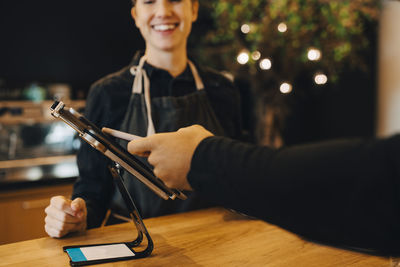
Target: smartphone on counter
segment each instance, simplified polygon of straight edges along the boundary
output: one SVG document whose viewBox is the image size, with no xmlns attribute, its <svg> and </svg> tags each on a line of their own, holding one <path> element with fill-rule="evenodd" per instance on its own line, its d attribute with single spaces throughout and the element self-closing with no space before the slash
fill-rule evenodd
<svg viewBox="0 0 400 267">
<path fill-rule="evenodd" d="M 112 262 L 124 260 L 128 260 L 136 258 L 135 253 L 126 243 L 115 243 L 113 244 L 104 244 L 88 245 L 68 247 L 64 247 L 64 251 L 69 255 L 70 261 L 71 266 L 83 266 L 87 265 L 104 263 L 108 262 Z"/>
</svg>

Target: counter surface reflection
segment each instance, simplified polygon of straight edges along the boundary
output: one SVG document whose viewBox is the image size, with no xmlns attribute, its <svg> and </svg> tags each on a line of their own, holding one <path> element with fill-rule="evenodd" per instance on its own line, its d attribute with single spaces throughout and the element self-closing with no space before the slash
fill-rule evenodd
<svg viewBox="0 0 400 267">
<path fill-rule="evenodd" d="M 312 243 L 304 240 L 295 235 L 262 221 L 248 218 L 220 208 L 209 209 L 143 220 L 151 235 L 155 245 L 152 255 L 147 258 L 109 264 L 103 264 L 99 266 L 286 266 L 314 266 L 319 267 L 332 266 L 364 266 L 393 266 L 390 259 L 353 252 Z M 43 238 L 0 246 L 1 266 L 69 266 L 69 258 L 62 250 L 63 246 L 129 241 L 135 237 L 136 232 L 132 223 L 126 223 L 90 230 L 83 234 L 75 234 L 62 239 Z"/>
</svg>

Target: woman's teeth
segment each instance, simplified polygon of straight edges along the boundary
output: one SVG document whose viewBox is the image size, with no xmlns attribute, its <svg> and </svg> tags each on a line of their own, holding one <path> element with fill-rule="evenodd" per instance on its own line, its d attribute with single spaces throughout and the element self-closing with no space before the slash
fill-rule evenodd
<svg viewBox="0 0 400 267">
<path fill-rule="evenodd" d="M 176 25 L 174 24 L 163 24 L 159 25 L 155 25 L 153 26 L 154 30 L 159 31 L 165 31 L 172 30 L 176 28 Z"/>
</svg>

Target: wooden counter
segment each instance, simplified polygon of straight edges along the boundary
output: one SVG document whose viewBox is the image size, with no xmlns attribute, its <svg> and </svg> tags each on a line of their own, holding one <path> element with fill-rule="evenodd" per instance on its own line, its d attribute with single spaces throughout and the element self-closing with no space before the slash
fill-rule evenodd
<svg viewBox="0 0 400 267">
<path fill-rule="evenodd" d="M 151 256 L 147 258 L 101 265 L 99 266 L 286 266 L 319 266 L 361 266 L 396 266 L 390 259 L 367 255 L 315 244 L 303 240 L 296 236 L 277 227 L 258 220 L 252 220 L 220 208 L 199 211 L 144 220 L 155 244 L 155 248 Z M 70 266 L 68 257 L 62 250 L 62 246 L 69 245 L 129 241 L 133 240 L 137 236 L 132 224 L 127 223 L 87 231 L 85 234 L 77 234 L 61 239 L 43 238 L 0 246 L 0 266 Z M 23 223 L 30 222 L 21 222 L 19 227 L 24 227 Z"/>
</svg>

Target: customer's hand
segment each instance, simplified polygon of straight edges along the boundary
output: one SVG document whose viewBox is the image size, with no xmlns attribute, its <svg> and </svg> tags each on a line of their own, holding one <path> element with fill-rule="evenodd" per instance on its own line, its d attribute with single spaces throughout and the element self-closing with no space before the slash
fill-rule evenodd
<svg viewBox="0 0 400 267">
<path fill-rule="evenodd" d="M 177 132 L 155 134 L 148 137 L 132 141 L 128 143 L 128 151 L 133 154 L 148 157 L 148 162 L 154 166 L 154 174 L 159 178 L 163 180 L 168 187 L 186 190 L 193 190 L 187 180 L 187 175 L 190 169 L 192 157 L 196 148 L 201 141 L 207 137 L 214 135 L 199 125 L 194 125 L 189 127 L 179 129 Z"/>
<path fill-rule="evenodd" d="M 81 198 L 77 198 L 72 201 L 62 196 L 56 196 L 51 198 L 49 206 L 45 210 L 46 215 L 45 220 L 45 230 L 49 236 L 59 238 L 71 232 L 83 231 L 86 230 L 86 222 L 87 212 L 86 205 L 85 201 Z"/>
</svg>

